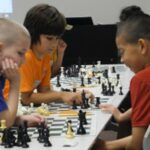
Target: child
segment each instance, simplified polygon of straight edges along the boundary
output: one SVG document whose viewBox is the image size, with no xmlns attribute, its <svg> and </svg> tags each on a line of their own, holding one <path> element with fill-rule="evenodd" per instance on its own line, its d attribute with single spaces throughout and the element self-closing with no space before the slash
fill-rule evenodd
<svg viewBox="0 0 150 150">
<path fill-rule="evenodd" d="M 120 52 L 121 56 L 121 62 L 125 63 L 135 74 L 131 81 L 130 86 L 131 97 L 132 109 L 131 119 L 132 125 L 132 132 L 131 136 L 110 142 L 109 141 L 104 143 L 103 148 L 103 149 L 110 150 L 123 149 L 138 150 L 142 150 L 143 139 L 145 132 L 147 128 L 150 123 L 150 80 L 149 76 L 150 72 L 150 16 L 149 16 L 145 14 L 140 14 L 142 15 L 137 15 L 129 18 L 125 21 L 119 24 L 118 26 L 116 40 L 117 46 Z"/>
<path fill-rule="evenodd" d="M 54 101 L 62 101 L 67 103 L 71 103 L 76 100 L 77 104 L 81 102 L 81 95 L 78 91 L 78 93 L 66 92 L 60 92 L 52 91 L 50 88 L 50 80 L 51 76 L 50 63 L 50 56 L 49 54 L 57 47 L 61 37 L 64 32 L 66 24 L 66 21 L 64 17 L 55 7 L 47 5 L 48 4 L 41 4 L 35 6 L 29 10 L 25 18 L 24 23 L 25 26 L 28 30 L 31 36 L 31 44 L 30 48 L 32 48 L 26 52 L 26 63 L 22 65 L 21 70 L 21 98 L 23 103 L 28 105 L 32 102 L 38 104 L 44 103 L 48 103 Z M 93 98 L 93 96 L 90 92 L 86 92 L 89 93 L 89 97 Z M 37 89 L 37 93 L 33 93 L 34 89 Z"/>
<path fill-rule="evenodd" d="M 125 122 L 130 120 L 130 118 L 132 110 L 131 108 L 126 111 L 122 113 L 119 109 L 110 104 L 101 104 L 100 107 L 102 111 L 104 111 L 112 113 L 113 116 L 118 123 L 120 123 Z M 125 21 L 130 17 L 135 17 L 139 15 L 143 15 L 144 13 L 141 9 L 140 7 L 134 5 L 132 6 L 125 7 L 121 12 L 120 14 L 120 18 L 119 16 L 121 22 Z"/>
<path fill-rule="evenodd" d="M 16 115 L 18 103 L 19 87 L 20 79 L 19 75 L 18 66 L 20 66 L 24 60 L 24 56 L 25 52 L 29 47 L 30 43 L 30 36 L 27 30 L 22 26 L 14 22 L 7 19 L 1 18 L 0 19 L 0 73 L 0 120 L 6 120 L 6 126 L 9 127 L 14 124 L 15 118 L 16 120 Z M 30 124 L 34 124 L 35 122 L 39 122 L 42 120 L 41 116 L 36 115 L 34 116 L 26 116 L 18 117 L 19 120 L 18 120 L 17 124 L 22 121 L 30 121 Z M 4 101 L 3 94 L 3 90 L 5 79 L 8 79 L 10 83 L 10 89 L 7 102 Z"/>
</svg>

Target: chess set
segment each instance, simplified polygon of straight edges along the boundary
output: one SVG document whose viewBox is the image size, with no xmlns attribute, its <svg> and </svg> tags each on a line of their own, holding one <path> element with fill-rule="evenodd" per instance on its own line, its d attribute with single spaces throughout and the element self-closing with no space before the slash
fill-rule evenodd
<svg viewBox="0 0 150 150">
<path fill-rule="evenodd" d="M 65 69 L 62 67 L 59 75 L 51 80 L 51 85 L 53 86 L 54 90 L 71 91 L 72 88 L 72 92 L 75 88 L 77 89 L 82 88 L 99 87 L 103 85 L 104 85 L 108 88 L 115 88 L 121 86 L 120 73 L 125 71 L 125 67 L 124 65 L 112 66 L 107 65 L 103 66 L 94 66 L 86 65 L 88 66 L 83 66 L 79 69 L 75 68 L 74 66 L 70 68 Z M 68 71 L 69 70 L 71 71 Z"/>
<path fill-rule="evenodd" d="M 43 124 L 41 124 L 36 127 L 27 127 L 27 122 L 26 122 L 18 127 L 6 128 L 4 121 L 1 122 L 3 122 L 1 128 L 2 129 L 3 127 L 3 129 L 1 133 L 3 133 L 0 139 L 1 139 L 1 145 L 5 147 L 6 148 L 10 148 L 15 146 L 19 147 L 28 148 L 30 144 L 28 143 L 34 139 L 38 139 L 36 140 L 40 143 L 44 143 L 44 146 L 47 147 L 52 146 L 51 142 L 49 137 L 57 137 L 72 138 L 83 135 L 95 135 L 96 133 L 96 116 L 94 113 L 90 115 L 87 114 L 81 110 L 78 112 L 78 116 L 71 116 L 61 117 L 59 116 L 47 117 L 47 126 L 46 126 Z"/>
<path fill-rule="evenodd" d="M 99 109 L 98 105 L 101 103 L 107 103 L 111 99 L 117 95 L 123 95 L 124 93 L 121 82 L 122 82 L 121 76 L 126 71 L 123 65 L 112 66 L 106 65 L 104 66 L 96 66 L 98 67 L 90 66 L 82 67 L 81 71 L 71 71 L 75 69 L 70 69 L 69 74 L 62 71 L 59 75 L 51 80 L 51 84 L 53 84 L 54 89 L 65 91 L 71 91 L 75 92 L 82 89 L 82 98 L 83 104 L 79 105 L 73 104 L 72 106 L 67 104 L 61 103 L 55 103 L 55 102 L 48 104 L 42 104 L 38 107 L 33 106 L 33 105 L 26 107 L 20 105 L 18 110 L 22 113 L 19 114 L 29 114 L 37 112 L 43 115 L 47 118 L 47 122 L 48 124 L 46 129 L 42 124 L 38 127 L 26 128 L 28 127 L 23 128 L 23 132 L 21 128 L 22 135 L 17 135 L 21 127 L 17 128 L 10 128 L 11 132 L 6 130 L 5 132 L 6 138 L 2 139 L 6 142 L 1 145 L 4 147 L 11 147 L 11 143 L 15 142 L 15 146 L 18 141 L 18 137 L 25 139 L 25 142 L 20 140 L 22 147 L 26 148 L 30 146 L 27 141 L 31 140 L 35 140 L 40 143 L 44 143 L 44 147 L 52 146 L 51 141 L 50 143 L 51 137 L 55 137 L 70 138 L 84 136 L 93 137 L 97 135 L 97 117 L 98 119 L 97 113 Z M 84 91 L 85 88 L 94 88 L 97 92 L 99 96 L 96 95 L 95 99 L 93 103 L 89 103 L 86 98 Z M 79 109 L 86 113 L 86 122 L 83 115 L 79 115 Z M 10 142 L 7 136 L 9 136 L 15 139 Z M 28 135 L 24 135 L 24 131 L 28 133 Z"/>
</svg>

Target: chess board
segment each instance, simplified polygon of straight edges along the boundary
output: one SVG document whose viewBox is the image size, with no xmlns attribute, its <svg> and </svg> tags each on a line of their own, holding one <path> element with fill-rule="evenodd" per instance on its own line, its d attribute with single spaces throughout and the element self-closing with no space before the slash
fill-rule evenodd
<svg viewBox="0 0 150 150">
<path fill-rule="evenodd" d="M 103 65 L 99 67 L 92 67 L 91 65 L 87 65 L 84 69 L 83 67 L 82 69 L 84 73 L 82 76 L 84 76 L 84 86 L 82 86 L 81 76 L 80 72 L 78 76 L 79 77 L 72 77 L 64 76 L 61 72 L 59 81 L 60 83 L 60 87 L 57 86 L 57 77 L 51 79 L 51 84 L 54 89 L 55 90 L 60 91 L 62 89 L 66 89 L 71 90 L 75 87 L 79 89 L 80 88 L 90 88 L 97 87 L 101 86 L 102 83 L 106 83 L 108 81 L 115 85 L 117 81 L 117 74 L 121 75 L 120 74 L 125 72 L 126 71 L 126 67 L 123 65 L 116 65 L 112 66 L 108 65 Z M 107 78 L 102 74 L 107 70 L 108 72 L 108 78 Z M 90 74 L 91 82 L 89 85 L 88 81 L 88 77 Z M 115 67 L 115 73 L 112 73 L 112 67 Z M 101 83 L 99 83 L 98 77 L 102 78 L 100 80 Z M 92 77 L 92 72 L 95 72 L 95 75 L 93 76 Z"/>
<path fill-rule="evenodd" d="M 79 126 L 79 123 L 78 116 L 64 117 L 60 117 L 57 116 L 53 117 L 48 117 L 47 120 L 47 126 L 48 126 L 50 130 L 49 129 L 50 136 L 55 136 L 53 137 L 61 136 L 62 136 L 62 137 L 66 135 L 67 127 L 67 121 L 70 120 L 72 121 L 72 125 L 73 131 L 75 136 L 80 136 L 82 135 L 77 135 L 77 130 Z M 86 115 L 87 123 L 89 124 L 85 125 L 84 124 L 85 131 L 86 129 L 86 134 L 84 135 L 95 135 L 96 133 L 96 116 L 94 115 L 88 115 L 87 117 Z M 36 127 L 30 127 L 26 130 L 28 130 L 28 135 L 32 138 L 30 139 L 34 138 L 37 138 L 39 136 L 38 131 Z M 12 130 L 14 131 L 16 136 L 17 136 L 17 128 L 14 127 Z"/>
</svg>

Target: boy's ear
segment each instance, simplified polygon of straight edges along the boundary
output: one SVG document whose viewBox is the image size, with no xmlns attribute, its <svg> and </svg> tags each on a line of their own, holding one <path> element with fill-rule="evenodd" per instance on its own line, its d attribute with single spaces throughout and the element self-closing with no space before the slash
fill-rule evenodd
<svg viewBox="0 0 150 150">
<path fill-rule="evenodd" d="M 149 46 L 148 45 L 147 40 L 143 39 L 139 39 L 138 42 L 138 44 L 141 54 L 145 55 L 146 54 L 147 54 Z"/>
</svg>

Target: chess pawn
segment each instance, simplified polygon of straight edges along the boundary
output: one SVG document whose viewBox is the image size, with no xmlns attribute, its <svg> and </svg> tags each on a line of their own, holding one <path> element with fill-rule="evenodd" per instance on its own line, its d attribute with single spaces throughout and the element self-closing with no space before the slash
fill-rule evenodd
<svg viewBox="0 0 150 150">
<path fill-rule="evenodd" d="M 1 120 L 1 124 L 0 122 L 1 126 L 0 127 L 0 131 L 3 131 L 6 127 L 6 120 Z"/>
<path fill-rule="evenodd" d="M 66 134 L 66 138 L 70 139 L 74 138 L 74 136 L 72 130 L 71 123 L 68 122 L 68 128 Z"/>
</svg>

